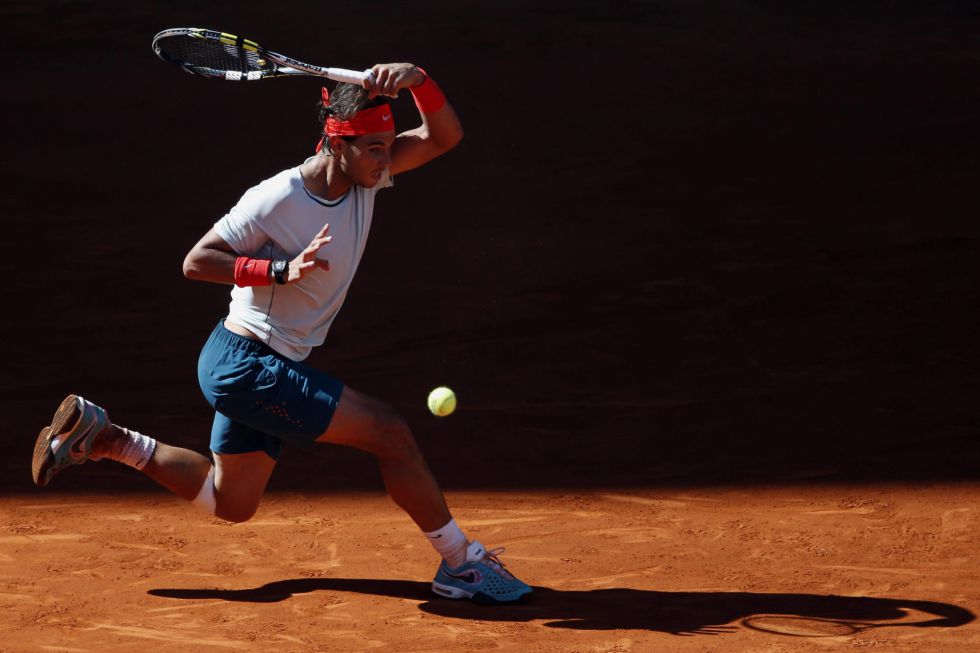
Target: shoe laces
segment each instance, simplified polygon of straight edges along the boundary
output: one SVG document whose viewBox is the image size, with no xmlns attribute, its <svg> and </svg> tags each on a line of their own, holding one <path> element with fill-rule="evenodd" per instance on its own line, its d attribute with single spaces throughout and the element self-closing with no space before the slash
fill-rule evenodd
<svg viewBox="0 0 980 653">
<path fill-rule="evenodd" d="M 499 547 L 494 549 L 486 551 L 481 561 L 485 563 L 498 573 L 508 580 L 513 580 L 514 576 L 506 570 L 504 565 L 498 556 L 506 550 L 505 547 Z"/>
</svg>

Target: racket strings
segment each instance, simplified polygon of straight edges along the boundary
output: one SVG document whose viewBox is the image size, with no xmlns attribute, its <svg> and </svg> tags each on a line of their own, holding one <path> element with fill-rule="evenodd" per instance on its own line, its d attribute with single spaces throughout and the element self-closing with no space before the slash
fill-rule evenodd
<svg viewBox="0 0 980 653">
<path fill-rule="evenodd" d="M 160 43 L 160 51 L 173 61 L 194 67 L 217 71 L 235 71 L 245 73 L 266 70 L 270 64 L 256 52 L 231 44 L 189 36 L 173 36 Z"/>
</svg>

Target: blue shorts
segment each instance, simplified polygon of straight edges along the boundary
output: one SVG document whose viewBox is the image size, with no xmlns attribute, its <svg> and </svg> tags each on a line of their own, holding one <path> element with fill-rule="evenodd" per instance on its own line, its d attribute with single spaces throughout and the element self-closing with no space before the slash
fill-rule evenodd
<svg viewBox="0 0 980 653">
<path fill-rule="evenodd" d="M 328 428 L 344 387 L 341 382 L 308 366 L 284 357 L 263 343 L 234 333 L 225 328 L 222 321 L 214 330 L 201 352 L 198 365 L 198 378 L 203 393 L 216 412 L 211 435 L 210 450 L 219 453 L 232 454 L 263 451 L 276 460 L 285 441 L 309 446 Z"/>
</svg>

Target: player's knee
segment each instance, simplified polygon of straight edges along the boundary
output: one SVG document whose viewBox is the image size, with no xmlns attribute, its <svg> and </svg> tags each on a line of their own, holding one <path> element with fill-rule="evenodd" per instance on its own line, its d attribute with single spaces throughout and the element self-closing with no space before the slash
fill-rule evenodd
<svg viewBox="0 0 980 653">
<path fill-rule="evenodd" d="M 378 455 L 387 458 L 409 458 L 418 454 L 418 446 L 410 429 L 405 419 L 393 411 L 392 411 L 379 420 L 378 426 Z"/>
<path fill-rule="evenodd" d="M 248 521 L 257 513 L 258 504 L 245 504 L 241 503 L 231 504 L 224 504 L 219 500 L 216 510 L 215 515 L 222 520 L 234 523 L 243 523 Z"/>
</svg>

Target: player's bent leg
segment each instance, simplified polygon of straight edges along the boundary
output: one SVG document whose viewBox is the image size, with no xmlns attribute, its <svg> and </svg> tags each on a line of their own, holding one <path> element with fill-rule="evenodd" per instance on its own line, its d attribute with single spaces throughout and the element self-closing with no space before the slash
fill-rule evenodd
<svg viewBox="0 0 980 653">
<path fill-rule="evenodd" d="M 231 454 L 214 453 L 215 461 L 214 487 L 215 515 L 224 520 L 240 523 L 249 520 L 255 513 L 277 461 L 261 450 L 247 453 Z"/>
<path fill-rule="evenodd" d="M 390 496 L 416 523 L 423 531 L 433 531 L 450 522 L 451 516 L 441 491 L 404 419 L 388 405 L 367 395 L 345 386 L 328 428 L 316 441 L 351 446 L 377 456 L 385 484 Z"/>
<path fill-rule="evenodd" d="M 154 453 L 142 471 L 154 481 L 183 499 L 190 501 L 196 497 L 211 468 L 211 461 L 203 455 L 194 451 L 158 442 Z"/>
<path fill-rule="evenodd" d="M 514 603 L 532 593 L 531 588 L 508 572 L 497 556 L 503 549 L 487 552 L 479 542 L 469 542 L 452 519 L 443 496 L 406 423 L 393 409 L 380 401 L 345 387 L 328 429 L 317 441 L 346 445 L 372 453 L 378 458 L 387 489 L 393 500 L 409 514 L 429 538 L 434 547 L 444 557 L 432 585 L 433 592 L 448 598 L 469 599 L 479 603 L 494 604 Z"/>
<path fill-rule="evenodd" d="M 211 460 L 197 452 L 165 444 L 111 423 L 105 410 L 77 395 L 69 395 L 58 407 L 50 425 L 43 428 L 36 441 L 32 464 L 32 474 L 37 485 L 44 486 L 59 472 L 70 466 L 106 459 L 115 460 L 140 470 L 162 486 L 188 501 L 200 498 L 211 505 L 209 512 L 231 521 L 245 521 L 254 513 L 275 463 L 265 452 L 234 455 L 216 455 L 217 469 L 213 471 Z M 205 484 L 210 484 L 205 493 Z"/>
</svg>

